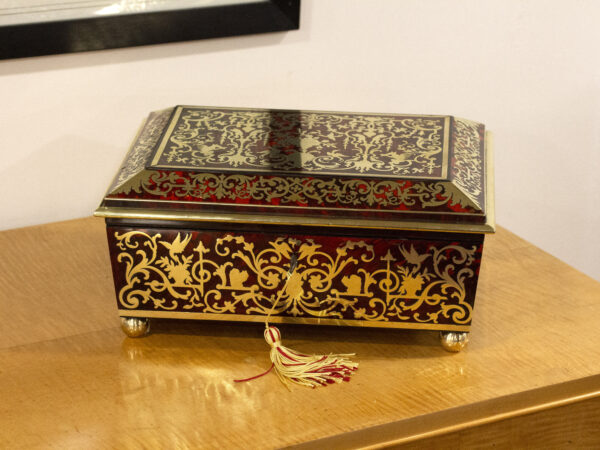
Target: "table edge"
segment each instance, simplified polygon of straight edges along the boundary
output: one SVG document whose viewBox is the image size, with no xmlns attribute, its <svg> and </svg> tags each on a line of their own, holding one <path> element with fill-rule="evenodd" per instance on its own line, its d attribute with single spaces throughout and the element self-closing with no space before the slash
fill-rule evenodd
<svg viewBox="0 0 600 450">
<path fill-rule="evenodd" d="M 414 417 L 326 437 L 287 447 L 295 449 L 324 448 L 346 449 L 355 448 L 375 449 L 410 443 L 420 440 L 456 432 L 471 428 L 567 405 L 600 397 L 600 373 L 591 376 L 503 396 Z"/>
</svg>

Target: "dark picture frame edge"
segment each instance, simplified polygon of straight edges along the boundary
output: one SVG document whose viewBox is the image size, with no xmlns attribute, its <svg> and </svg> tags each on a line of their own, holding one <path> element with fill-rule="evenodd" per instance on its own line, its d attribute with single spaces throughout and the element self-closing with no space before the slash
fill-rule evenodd
<svg viewBox="0 0 600 450">
<path fill-rule="evenodd" d="M 0 27 L 0 60 L 27 57 L 129 47 L 221 37 L 293 30 L 299 29 L 300 15 L 300 0 L 269 0 L 250 3 L 134 14 L 89 18 L 65 21 L 45 22 Z"/>
</svg>

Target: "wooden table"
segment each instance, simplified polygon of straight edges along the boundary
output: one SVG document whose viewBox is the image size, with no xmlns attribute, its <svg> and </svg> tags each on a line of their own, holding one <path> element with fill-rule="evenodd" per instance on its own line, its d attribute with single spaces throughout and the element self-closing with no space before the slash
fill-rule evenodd
<svg viewBox="0 0 600 450">
<path fill-rule="evenodd" d="M 84 219 L 0 232 L 0 448 L 171 448 L 192 447 L 267 448 L 291 446 L 329 448 L 394 445 L 467 448 L 494 443 L 497 448 L 512 446 L 600 446 L 600 284 L 502 228 L 486 243 L 471 342 L 462 353 L 450 354 L 441 350 L 436 333 L 381 329 L 359 329 L 290 325 L 281 327 L 286 346 L 310 353 L 356 353 L 361 366 L 351 382 L 313 390 L 295 387 L 289 393 L 273 374 L 247 383 L 235 383 L 231 380 L 256 374 L 269 367 L 268 350 L 259 325 L 242 323 L 154 321 L 152 335 L 138 340 L 126 338 L 119 328 L 102 219 Z"/>
</svg>

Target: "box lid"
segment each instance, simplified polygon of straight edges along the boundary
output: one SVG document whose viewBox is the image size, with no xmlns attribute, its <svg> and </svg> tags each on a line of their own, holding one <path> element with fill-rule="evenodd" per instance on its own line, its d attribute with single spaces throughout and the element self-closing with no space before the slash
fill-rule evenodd
<svg viewBox="0 0 600 450">
<path fill-rule="evenodd" d="M 450 116 L 355 113 L 178 106 L 151 113 L 141 128 L 122 165 L 96 213 L 97 216 L 147 219 L 249 222 L 328 226 L 412 229 L 440 231 L 494 232 L 491 146 L 483 124 Z"/>
</svg>

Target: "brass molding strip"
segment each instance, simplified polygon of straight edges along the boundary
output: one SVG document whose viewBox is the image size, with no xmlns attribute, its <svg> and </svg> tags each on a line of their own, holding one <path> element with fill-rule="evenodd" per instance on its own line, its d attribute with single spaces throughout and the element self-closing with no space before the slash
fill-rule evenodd
<svg viewBox="0 0 600 450">
<path fill-rule="evenodd" d="M 386 221 L 386 220 L 312 217 L 302 216 L 295 218 L 293 216 L 272 214 L 268 215 L 254 215 L 235 213 L 206 213 L 201 215 L 197 213 L 181 211 L 158 211 L 154 209 L 141 209 L 100 206 L 94 213 L 95 216 L 109 218 L 123 218 L 148 220 L 168 220 L 208 222 L 249 223 L 300 226 L 316 226 L 353 228 L 388 229 L 442 232 L 479 233 L 495 233 L 495 225 L 488 220 L 485 224 L 472 224 L 442 223 L 418 221 Z"/>
<path fill-rule="evenodd" d="M 271 316 L 269 322 L 276 323 L 280 323 L 320 325 L 338 325 L 359 327 L 409 329 L 468 332 L 472 327 L 463 325 L 452 325 L 398 322 L 375 322 L 360 320 L 349 320 L 313 317 L 297 317 Z M 265 315 L 214 314 L 210 313 L 159 311 L 151 311 L 119 309 L 119 316 L 124 317 L 162 318 L 169 319 L 213 320 L 224 321 L 258 322 L 264 323 Z"/>
<path fill-rule="evenodd" d="M 494 154 L 493 133 L 490 131 L 486 131 L 485 138 L 485 150 L 484 154 L 486 167 L 485 174 L 486 179 L 485 199 L 486 226 L 489 223 L 495 232 L 495 190 L 494 167 Z"/>
<path fill-rule="evenodd" d="M 393 112 L 367 112 L 351 111 L 329 110 L 308 110 L 302 109 L 268 108 L 238 107 L 228 107 L 204 105 L 177 105 L 176 108 L 204 109 L 213 110 L 221 110 L 219 109 L 235 111 L 239 110 L 244 111 L 260 111 L 291 112 L 319 113 L 336 114 L 368 115 L 369 116 L 397 116 L 416 117 L 441 118 L 450 117 L 449 115 L 423 114 L 415 114 L 405 113 L 401 114 Z"/>
</svg>

